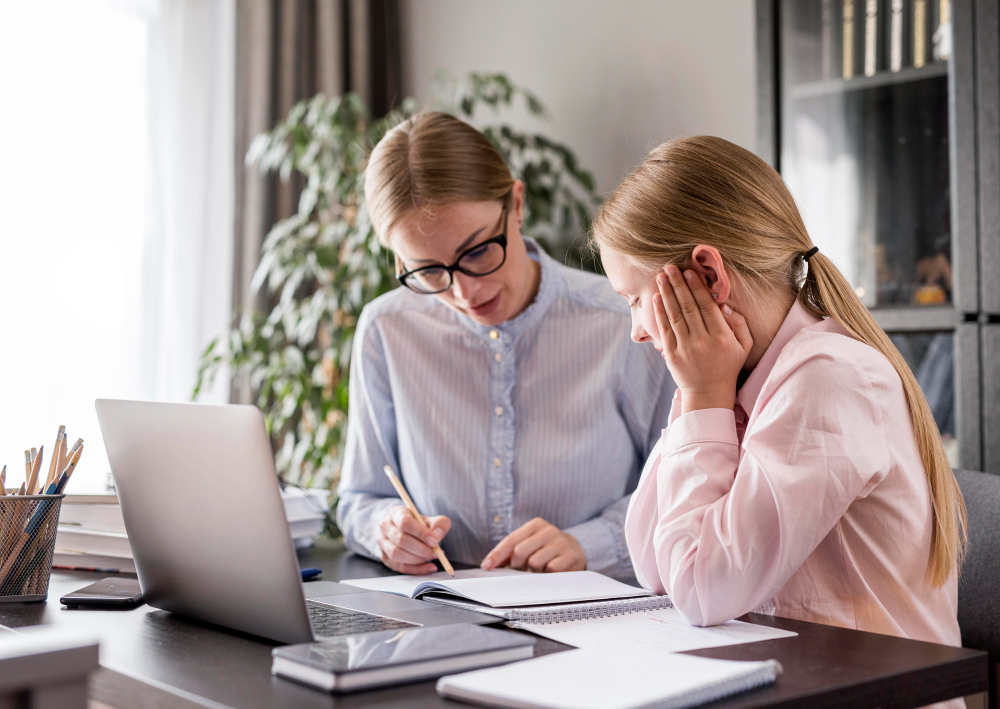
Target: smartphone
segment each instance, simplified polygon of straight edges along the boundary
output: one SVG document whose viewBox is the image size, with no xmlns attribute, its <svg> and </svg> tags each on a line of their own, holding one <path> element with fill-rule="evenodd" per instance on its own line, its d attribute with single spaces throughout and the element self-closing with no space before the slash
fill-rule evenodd
<svg viewBox="0 0 1000 709">
<path fill-rule="evenodd" d="M 99 608 L 125 608 L 138 606 L 144 603 L 138 580 L 131 578 L 109 577 L 61 597 L 60 601 L 65 605 L 72 608 L 86 607 Z"/>
</svg>

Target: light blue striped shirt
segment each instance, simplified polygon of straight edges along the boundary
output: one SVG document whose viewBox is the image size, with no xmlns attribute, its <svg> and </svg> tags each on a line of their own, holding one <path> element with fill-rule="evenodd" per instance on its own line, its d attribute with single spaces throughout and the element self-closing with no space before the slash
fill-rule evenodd
<svg viewBox="0 0 1000 709">
<path fill-rule="evenodd" d="M 633 574 L 622 529 L 629 497 L 636 485 L 644 462 L 667 422 L 674 386 L 664 362 L 651 346 L 631 343 L 629 310 L 604 277 L 565 267 L 544 254 L 532 240 L 526 239 L 529 255 L 541 263 L 541 279 L 536 299 L 520 315 L 496 327 L 483 326 L 434 299 L 399 288 L 378 298 L 363 309 L 356 332 L 351 365 L 349 421 L 337 519 L 349 548 L 379 560 L 379 525 L 390 508 L 401 503 L 382 470 L 386 463 L 397 471 L 419 510 L 425 515 L 448 515 L 453 526 L 441 545 L 451 560 L 476 565 L 503 537 L 538 516 L 575 537 L 585 552 L 589 569 L 626 579 Z"/>
</svg>

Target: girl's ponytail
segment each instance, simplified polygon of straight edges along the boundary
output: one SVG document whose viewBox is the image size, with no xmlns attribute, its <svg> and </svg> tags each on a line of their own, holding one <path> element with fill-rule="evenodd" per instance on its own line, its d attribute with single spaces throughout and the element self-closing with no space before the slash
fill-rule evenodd
<svg viewBox="0 0 1000 709">
<path fill-rule="evenodd" d="M 856 339 L 876 349 L 888 359 L 900 377 L 912 422 L 916 443 L 924 466 L 931 500 L 933 517 L 931 547 L 928 563 L 928 576 L 934 586 L 942 586 L 961 564 L 967 540 L 965 506 L 930 409 L 914 375 L 898 350 L 860 301 L 839 269 L 820 252 L 812 255 L 808 261 L 808 271 L 799 294 L 801 304 L 818 317 L 832 317 Z"/>
</svg>

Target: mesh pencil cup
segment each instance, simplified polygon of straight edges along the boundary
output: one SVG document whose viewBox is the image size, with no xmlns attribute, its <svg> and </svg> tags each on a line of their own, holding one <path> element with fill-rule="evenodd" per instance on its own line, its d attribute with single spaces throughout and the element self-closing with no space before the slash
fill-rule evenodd
<svg viewBox="0 0 1000 709">
<path fill-rule="evenodd" d="M 59 515 L 64 494 L 50 495 L 11 495 L 0 497 L 0 602 L 46 601 Z"/>
</svg>

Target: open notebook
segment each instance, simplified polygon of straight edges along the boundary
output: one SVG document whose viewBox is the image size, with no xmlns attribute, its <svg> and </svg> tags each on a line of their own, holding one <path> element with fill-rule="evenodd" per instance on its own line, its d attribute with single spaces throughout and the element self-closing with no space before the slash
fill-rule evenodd
<svg viewBox="0 0 1000 709">
<path fill-rule="evenodd" d="M 595 649 L 565 651 L 495 668 L 442 677 L 437 684 L 437 692 L 446 697 L 489 706 L 534 709 L 682 709 L 696 706 L 773 682 L 781 673 L 781 665 L 773 660 L 761 662 L 737 662 L 627 648 Z"/>
<path fill-rule="evenodd" d="M 442 572 L 425 576 L 397 576 L 346 580 L 342 582 L 371 590 L 386 592 L 467 608 L 517 622 L 543 624 L 610 616 L 672 607 L 670 600 L 591 571 L 583 571 L 548 574 L 529 573 L 506 569 L 491 571 L 472 569 L 457 571 L 455 579 Z"/>
</svg>

